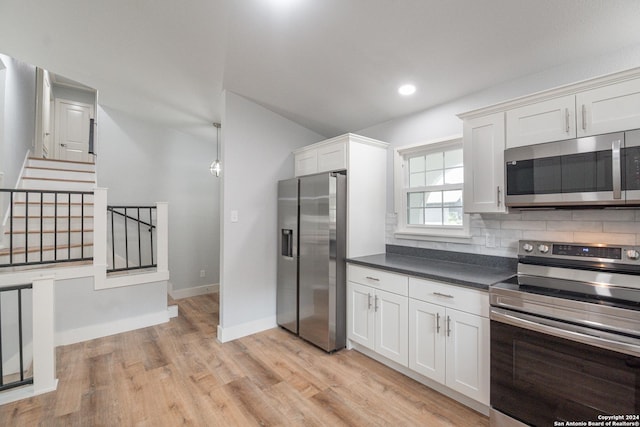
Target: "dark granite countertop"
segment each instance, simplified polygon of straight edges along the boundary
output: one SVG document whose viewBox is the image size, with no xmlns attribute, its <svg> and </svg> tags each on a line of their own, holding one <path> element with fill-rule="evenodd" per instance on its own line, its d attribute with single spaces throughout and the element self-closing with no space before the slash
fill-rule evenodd
<svg viewBox="0 0 640 427">
<path fill-rule="evenodd" d="M 430 250 L 422 250 L 419 256 L 396 252 L 407 252 L 397 246 L 391 247 L 392 253 L 387 246 L 387 253 L 347 259 L 349 263 L 376 268 L 423 278 L 438 280 L 453 284 L 485 290 L 492 284 L 500 282 L 516 274 L 516 261 L 497 257 L 488 257 L 483 255 L 465 254 L 461 255 L 453 252 Z M 447 257 L 454 260 L 442 259 Z M 498 261 L 492 262 L 494 258 Z"/>
</svg>

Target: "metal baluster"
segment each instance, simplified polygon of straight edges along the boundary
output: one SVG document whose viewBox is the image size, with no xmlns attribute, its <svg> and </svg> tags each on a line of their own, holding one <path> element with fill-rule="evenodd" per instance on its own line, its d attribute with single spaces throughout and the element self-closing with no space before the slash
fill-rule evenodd
<svg viewBox="0 0 640 427">
<path fill-rule="evenodd" d="M 71 192 L 69 192 L 68 195 L 68 219 L 67 223 L 68 227 L 67 232 L 67 239 L 68 237 L 67 244 L 68 248 L 67 252 L 68 252 L 67 260 L 71 260 Z"/>
<path fill-rule="evenodd" d="M 124 207 L 124 220 L 125 240 L 125 256 L 126 266 L 127 270 L 129 268 L 128 247 L 128 232 L 127 213 L 127 209 L 128 208 Z"/>
<path fill-rule="evenodd" d="M 43 260 L 43 243 L 44 237 L 43 228 L 44 206 L 43 202 L 44 192 L 40 192 L 40 246 L 40 261 L 42 264 Z"/>
<path fill-rule="evenodd" d="M 138 239 L 138 243 L 139 263 L 139 267 L 142 267 L 143 264 L 142 259 L 141 243 L 140 218 L 140 207 L 138 207 L 137 210 L 137 223 Z"/>
<path fill-rule="evenodd" d="M 54 261 L 57 261 L 57 252 L 58 248 L 57 235 L 58 234 L 57 229 L 58 207 L 58 192 L 54 192 L 54 217 L 53 215 L 54 221 Z"/>
<path fill-rule="evenodd" d="M 115 250 L 114 229 L 114 213 L 113 208 L 109 210 L 111 214 L 111 230 L 112 250 L 112 269 L 116 269 L 115 260 Z"/>
<path fill-rule="evenodd" d="M 150 207 L 149 210 L 150 237 L 151 257 L 151 264 L 153 267 L 154 263 L 153 234 L 153 230 L 152 207 Z"/>
<path fill-rule="evenodd" d="M 10 201 L 9 205 L 10 213 L 10 233 L 9 244 L 10 248 L 9 257 L 9 264 L 13 264 L 13 244 L 14 232 L 13 228 L 14 214 L 13 210 L 14 200 L 14 192 L 10 190 Z"/>
<path fill-rule="evenodd" d="M 23 363 L 24 365 L 23 342 L 23 336 L 22 313 L 22 289 L 18 289 L 18 312 L 19 334 L 19 341 L 20 363 L 20 381 L 24 381 L 24 368 Z"/>
<path fill-rule="evenodd" d="M 24 247 L 25 253 L 25 264 L 28 264 L 28 234 L 29 228 L 28 224 L 29 212 L 29 191 L 25 192 L 25 249 Z"/>
<path fill-rule="evenodd" d="M 81 259 L 84 260 L 84 208 L 84 193 L 82 193 L 81 196 L 81 228 L 80 232 L 81 236 Z"/>
</svg>

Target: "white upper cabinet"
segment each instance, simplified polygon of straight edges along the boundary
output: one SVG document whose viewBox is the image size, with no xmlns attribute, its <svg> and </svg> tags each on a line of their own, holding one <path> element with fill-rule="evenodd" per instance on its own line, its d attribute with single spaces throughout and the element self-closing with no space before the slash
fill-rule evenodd
<svg viewBox="0 0 640 427">
<path fill-rule="evenodd" d="M 504 111 L 490 115 L 464 120 L 463 152 L 464 160 L 464 209 L 466 213 L 506 212 L 504 197 L 504 183 L 505 115 Z"/>
<path fill-rule="evenodd" d="M 576 137 L 575 96 L 571 95 L 513 109 L 506 112 L 506 148 L 517 147 L 574 138 Z"/>
<path fill-rule="evenodd" d="M 294 151 L 294 169 L 296 177 L 334 171 L 347 171 L 347 257 L 351 258 L 385 252 L 386 206 L 387 156 L 388 143 L 353 134 L 346 134 L 304 147 Z"/>
<path fill-rule="evenodd" d="M 578 121 L 577 132 L 577 137 L 594 135 L 640 128 L 640 78 L 612 84 L 576 94 L 576 101 Z"/>
</svg>

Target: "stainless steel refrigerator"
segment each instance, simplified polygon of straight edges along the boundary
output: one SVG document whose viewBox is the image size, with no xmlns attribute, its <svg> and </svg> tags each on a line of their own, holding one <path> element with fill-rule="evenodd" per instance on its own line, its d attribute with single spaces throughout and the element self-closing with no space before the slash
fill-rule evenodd
<svg viewBox="0 0 640 427">
<path fill-rule="evenodd" d="M 346 175 L 342 173 L 326 173 L 278 182 L 278 223 L 277 324 L 328 352 L 344 348 L 346 340 Z"/>
</svg>

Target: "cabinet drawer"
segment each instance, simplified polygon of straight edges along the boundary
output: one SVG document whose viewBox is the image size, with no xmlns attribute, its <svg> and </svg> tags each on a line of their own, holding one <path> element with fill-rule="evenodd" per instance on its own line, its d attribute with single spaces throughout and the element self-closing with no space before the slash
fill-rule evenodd
<svg viewBox="0 0 640 427">
<path fill-rule="evenodd" d="M 408 294 L 408 284 L 409 278 L 406 276 L 381 270 L 349 264 L 347 270 L 347 275 L 348 281 L 362 284 L 397 294 L 407 296 Z"/>
<path fill-rule="evenodd" d="M 489 299 L 488 292 L 466 288 L 432 280 L 409 277 L 409 297 L 419 300 L 437 304 L 442 306 L 454 308 L 461 311 L 485 317 L 489 317 Z"/>
</svg>

